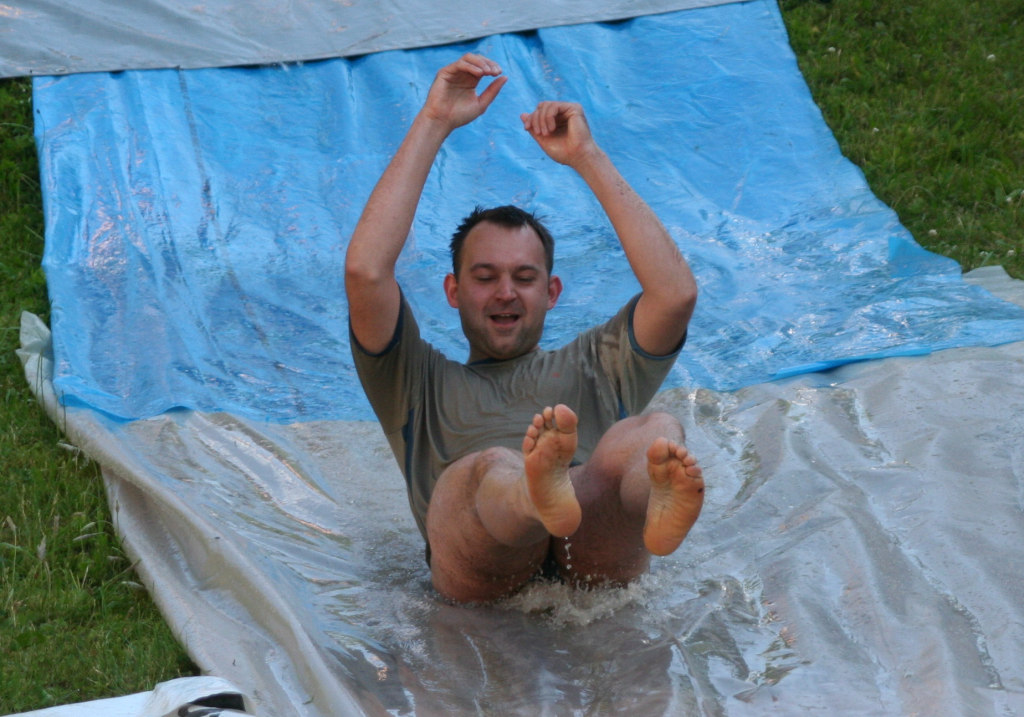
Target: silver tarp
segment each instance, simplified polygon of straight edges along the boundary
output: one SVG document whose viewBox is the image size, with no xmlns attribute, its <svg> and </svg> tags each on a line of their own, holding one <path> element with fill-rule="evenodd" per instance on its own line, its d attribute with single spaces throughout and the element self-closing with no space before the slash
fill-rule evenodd
<svg viewBox="0 0 1024 717">
<path fill-rule="evenodd" d="M 865 362 L 729 392 L 665 391 L 653 404 L 680 417 L 708 478 L 707 505 L 699 523 L 678 554 L 655 562 L 650 576 L 628 589 L 572 593 L 559 586 L 538 584 L 505 605 L 473 609 L 449 606 L 431 592 L 420 539 L 407 510 L 400 474 L 375 423 L 330 421 L 276 425 L 183 410 L 121 425 L 92 410 L 59 406 L 51 392 L 47 327 L 26 314 L 22 337 L 26 375 L 56 422 L 103 466 L 115 522 L 147 585 L 176 633 L 201 668 L 229 680 L 254 699 L 262 714 L 664 714 L 795 715 L 814 711 L 847 714 L 1007 715 L 1024 712 L 1024 518 L 1024 343 Z M 1024 304 L 1024 285 L 994 268 L 969 274 L 997 294 Z"/>
</svg>

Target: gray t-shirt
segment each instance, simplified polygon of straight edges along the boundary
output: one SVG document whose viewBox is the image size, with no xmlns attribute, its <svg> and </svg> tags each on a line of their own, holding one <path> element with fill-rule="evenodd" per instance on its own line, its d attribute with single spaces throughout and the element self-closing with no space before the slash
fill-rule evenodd
<svg viewBox="0 0 1024 717">
<path fill-rule="evenodd" d="M 388 347 L 380 354 L 369 354 L 350 336 L 357 373 L 406 480 L 411 509 L 421 533 L 426 536 L 425 517 L 433 487 L 445 467 L 470 453 L 499 445 L 519 451 L 533 416 L 547 406 L 564 403 L 579 416 L 577 461 L 586 462 L 602 435 L 618 420 L 641 412 L 657 391 L 679 352 L 661 357 L 646 354 L 635 342 L 631 323 L 637 296 L 607 322 L 580 334 L 576 339 L 558 350 L 536 350 L 511 360 L 462 364 L 449 359 L 423 339 L 404 295 L 395 335 Z"/>
</svg>

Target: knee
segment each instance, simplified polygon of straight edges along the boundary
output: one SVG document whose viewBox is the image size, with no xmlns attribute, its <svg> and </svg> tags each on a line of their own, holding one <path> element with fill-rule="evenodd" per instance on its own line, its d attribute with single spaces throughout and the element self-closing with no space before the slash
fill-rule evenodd
<svg viewBox="0 0 1024 717">
<path fill-rule="evenodd" d="M 674 415 L 664 412 L 652 412 L 626 418 L 613 425 L 605 434 L 599 443 L 598 448 L 618 451 L 626 447 L 629 451 L 634 449 L 644 453 L 655 439 L 662 437 L 681 444 L 684 439 L 684 431 L 680 422 Z"/>
<path fill-rule="evenodd" d="M 674 440 L 681 440 L 684 436 L 684 430 L 680 421 L 672 414 L 661 411 L 655 411 L 626 419 L 635 421 L 634 428 L 638 430 L 656 437 L 664 437 Z"/>
<path fill-rule="evenodd" d="M 490 447 L 473 454 L 472 471 L 475 477 L 479 478 L 499 467 L 505 467 L 518 468 L 522 462 L 521 454 L 504 447 Z"/>
</svg>

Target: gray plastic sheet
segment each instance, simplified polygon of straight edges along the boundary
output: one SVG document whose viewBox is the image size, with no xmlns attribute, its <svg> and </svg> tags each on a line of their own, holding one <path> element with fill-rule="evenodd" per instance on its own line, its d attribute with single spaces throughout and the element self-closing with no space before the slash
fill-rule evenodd
<svg viewBox="0 0 1024 717">
<path fill-rule="evenodd" d="M 282 425 L 183 410 L 124 425 L 88 408 L 60 407 L 52 391 L 47 328 L 27 314 L 21 332 L 26 375 L 51 415 L 103 467 L 116 526 L 173 630 L 203 669 L 227 679 L 253 697 L 259 714 L 497 714 L 792 715 L 827 711 L 833 714 L 1010 715 L 1024 713 L 1024 490 L 1024 342 L 870 361 L 727 392 L 668 390 L 652 406 L 679 416 L 709 480 L 705 512 L 679 553 L 655 561 L 650 575 L 629 588 L 579 593 L 540 582 L 506 603 L 484 608 L 451 607 L 431 592 L 420 539 L 407 510 L 400 477 L 380 430 L 373 422 L 315 421 Z M 971 273 L 970 280 L 1024 306 L 1024 285 L 996 268 Z"/>
<path fill-rule="evenodd" d="M 0 77 L 137 69 L 214 67 L 291 62 L 366 54 L 387 50 L 460 42 L 488 35 L 575 23 L 613 20 L 735 1 L 724 0 L 563 0 L 548 3 L 537 0 L 498 1 L 410 0 L 380 2 L 376 0 L 208 0 L 191 4 L 173 0 L 74 0 L 12 0 L 0 4 Z"/>
<path fill-rule="evenodd" d="M 195 717 L 235 717 L 252 713 L 249 708 L 248 701 L 232 684 L 220 678 L 209 676 L 196 676 L 176 679 L 157 684 L 152 691 L 18 713 L 18 717 L 180 717 L 184 715 Z"/>
</svg>

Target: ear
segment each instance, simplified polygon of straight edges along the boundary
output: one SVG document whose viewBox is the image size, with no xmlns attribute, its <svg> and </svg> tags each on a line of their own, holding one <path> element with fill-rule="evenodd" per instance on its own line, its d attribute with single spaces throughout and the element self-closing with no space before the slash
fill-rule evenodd
<svg viewBox="0 0 1024 717">
<path fill-rule="evenodd" d="M 559 277 L 554 275 L 549 278 L 548 295 L 548 310 L 554 308 L 563 289 L 562 283 Z"/>
<path fill-rule="evenodd" d="M 450 306 L 457 309 L 458 308 L 457 289 L 457 280 L 454 274 L 449 273 L 445 276 L 443 284 L 445 295 Z"/>
</svg>

